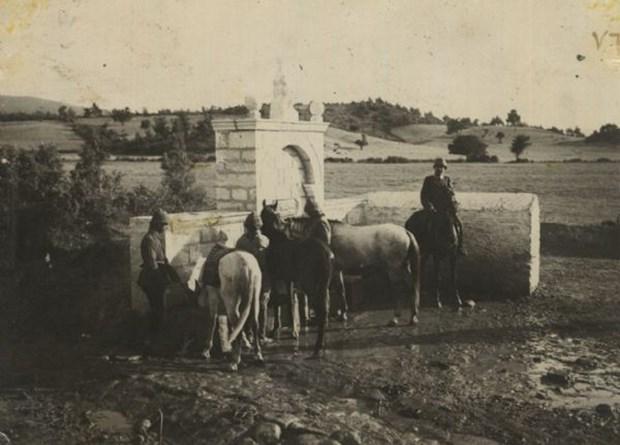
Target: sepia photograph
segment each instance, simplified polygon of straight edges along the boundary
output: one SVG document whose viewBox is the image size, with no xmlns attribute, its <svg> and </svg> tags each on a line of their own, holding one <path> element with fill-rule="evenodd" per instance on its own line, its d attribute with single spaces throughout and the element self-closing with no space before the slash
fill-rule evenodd
<svg viewBox="0 0 620 445">
<path fill-rule="evenodd" d="M 204 445 L 568 445 L 620 443 L 620 0 L 63 0 L 0 0 L 0 445 L 79 444 Z"/>
</svg>

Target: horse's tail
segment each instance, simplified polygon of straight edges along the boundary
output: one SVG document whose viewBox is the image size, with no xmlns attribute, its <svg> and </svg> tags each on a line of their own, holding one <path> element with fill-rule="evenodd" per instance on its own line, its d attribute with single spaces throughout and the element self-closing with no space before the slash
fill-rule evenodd
<svg viewBox="0 0 620 445">
<path fill-rule="evenodd" d="M 238 336 L 242 331 L 245 324 L 249 316 L 255 301 L 260 298 L 261 281 L 260 280 L 260 270 L 257 262 L 255 265 L 246 263 L 242 267 L 239 276 L 238 290 L 242 298 L 242 304 L 244 304 L 241 310 L 239 319 L 237 325 L 233 327 L 229 336 L 229 342 L 233 343 Z"/>
</svg>

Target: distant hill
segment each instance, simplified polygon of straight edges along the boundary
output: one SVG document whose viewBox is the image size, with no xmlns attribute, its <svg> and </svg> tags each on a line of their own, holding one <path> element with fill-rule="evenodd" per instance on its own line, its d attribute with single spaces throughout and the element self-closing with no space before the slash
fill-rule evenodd
<svg viewBox="0 0 620 445">
<path fill-rule="evenodd" d="M 78 115 L 82 113 L 83 107 L 76 106 L 57 101 L 27 96 L 16 96 L 0 95 L 0 113 L 8 114 L 11 113 L 22 113 L 33 114 L 38 112 L 41 113 L 57 113 L 59 108 L 64 105 L 74 110 Z"/>
<path fill-rule="evenodd" d="M 339 103 L 325 103 L 324 120 L 331 123 L 333 127 L 352 132 L 363 133 L 367 135 L 395 141 L 403 141 L 392 129 L 410 124 L 443 124 L 442 120 L 436 117 L 430 112 L 423 114 L 417 108 L 401 106 L 400 104 L 394 104 L 378 98 L 359 102 Z"/>
</svg>

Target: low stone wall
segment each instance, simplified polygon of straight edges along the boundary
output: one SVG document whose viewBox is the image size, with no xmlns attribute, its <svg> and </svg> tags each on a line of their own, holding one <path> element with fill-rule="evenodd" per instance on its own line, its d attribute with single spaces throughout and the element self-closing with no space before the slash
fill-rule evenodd
<svg viewBox="0 0 620 445">
<path fill-rule="evenodd" d="M 539 205 L 536 195 L 524 193 L 457 193 L 457 199 L 460 205 L 459 215 L 464 227 L 465 243 L 469 255 L 459 260 L 459 277 L 458 282 L 460 289 L 497 298 L 531 294 L 537 287 L 539 280 L 540 254 L 540 236 Z M 383 192 L 368 194 L 361 221 L 363 225 L 390 222 L 402 225 L 413 212 L 421 208 L 418 191 L 414 192 Z"/>
</svg>

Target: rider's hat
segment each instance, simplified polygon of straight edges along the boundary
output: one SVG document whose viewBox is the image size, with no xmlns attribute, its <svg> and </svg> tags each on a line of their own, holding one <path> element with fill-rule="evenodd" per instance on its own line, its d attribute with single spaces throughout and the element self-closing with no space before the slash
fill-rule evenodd
<svg viewBox="0 0 620 445">
<path fill-rule="evenodd" d="M 244 227 L 249 230 L 256 230 L 261 228 L 262 226 L 262 221 L 259 215 L 258 216 L 255 212 L 251 212 L 246 218 L 244 222 Z"/>
<path fill-rule="evenodd" d="M 447 162 L 446 162 L 444 158 L 436 158 L 433 165 L 434 169 L 436 167 L 442 167 L 446 169 L 448 168 Z"/>
<path fill-rule="evenodd" d="M 151 223 L 152 224 L 168 225 L 169 223 L 169 217 L 167 213 L 162 209 L 159 209 L 155 210 L 152 216 Z"/>
</svg>

